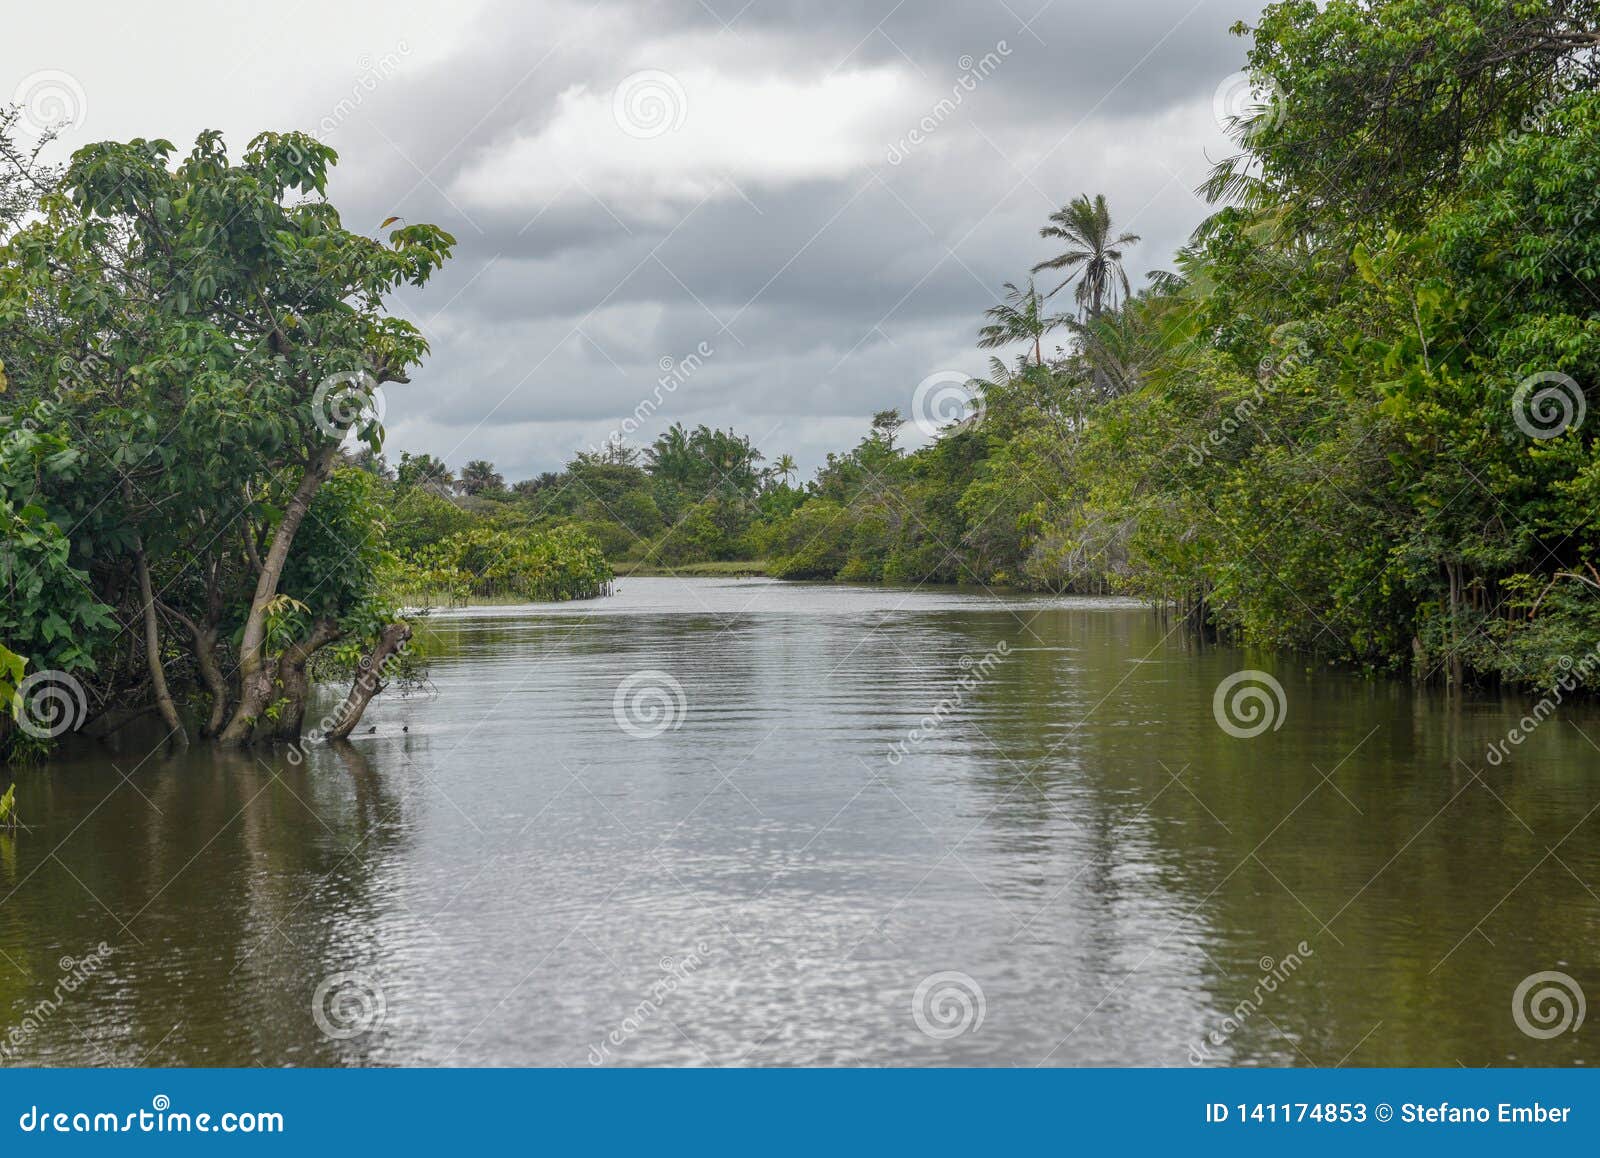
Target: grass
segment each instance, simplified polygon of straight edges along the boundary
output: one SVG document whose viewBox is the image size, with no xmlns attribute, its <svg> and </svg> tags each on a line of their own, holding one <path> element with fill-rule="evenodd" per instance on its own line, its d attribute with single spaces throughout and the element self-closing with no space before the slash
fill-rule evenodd
<svg viewBox="0 0 1600 1158">
<path fill-rule="evenodd" d="M 766 576 L 767 572 L 767 560 L 730 560 L 726 561 L 712 561 L 671 566 L 655 563 L 636 563 L 620 561 L 613 564 L 617 576 L 734 577 Z"/>
</svg>

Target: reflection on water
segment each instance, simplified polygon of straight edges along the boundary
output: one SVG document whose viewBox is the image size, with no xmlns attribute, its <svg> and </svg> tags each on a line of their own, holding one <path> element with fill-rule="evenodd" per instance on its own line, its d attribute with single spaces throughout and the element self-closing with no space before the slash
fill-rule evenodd
<svg viewBox="0 0 1600 1158">
<path fill-rule="evenodd" d="M 0 838 L 0 1046 L 9 1064 L 1192 1064 L 1576 1064 L 1595 1057 L 1595 1025 L 1541 1040 L 1518 1029 L 1511 996 L 1525 976 L 1554 969 L 1599 995 L 1600 845 L 1591 815 L 1600 800 L 1600 712 L 1566 709 L 1495 768 L 1482 755 L 1527 708 L 1520 698 L 1455 699 L 1262 654 L 1195 648 L 1149 611 L 1108 601 L 709 580 L 623 579 L 617 597 L 595 603 L 472 610 L 427 622 L 435 694 L 379 697 L 354 744 L 316 748 L 297 766 L 280 751 L 147 753 L 131 740 L 17 776 L 24 833 Z M 1242 667 L 1270 670 L 1285 690 L 1282 726 L 1243 740 L 1217 726 L 1212 691 Z M 105 943 L 104 964 L 73 970 Z"/>
</svg>

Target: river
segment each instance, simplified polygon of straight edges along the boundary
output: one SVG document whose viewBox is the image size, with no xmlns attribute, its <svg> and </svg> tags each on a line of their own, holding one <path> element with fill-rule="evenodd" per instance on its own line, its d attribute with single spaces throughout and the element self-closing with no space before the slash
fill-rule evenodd
<svg viewBox="0 0 1600 1158">
<path fill-rule="evenodd" d="M 419 631 L 433 687 L 376 699 L 353 744 L 233 754 L 88 747 L 16 777 L 22 832 L 0 838 L 0 1047 L 8 1064 L 227 1065 L 1570 1065 L 1594 1060 L 1595 1026 L 1545 1037 L 1544 972 L 1599 993 L 1600 710 L 1565 706 L 1493 765 L 1484 756 L 1538 697 L 1442 693 L 1272 655 L 1196 645 L 1147 609 L 1114 600 L 728 580 L 622 579 L 614 597 L 580 604 L 482 608 L 432 615 Z M 1245 670 L 1270 674 L 1282 696 L 1251 677 L 1216 702 L 1218 684 Z"/>
</svg>

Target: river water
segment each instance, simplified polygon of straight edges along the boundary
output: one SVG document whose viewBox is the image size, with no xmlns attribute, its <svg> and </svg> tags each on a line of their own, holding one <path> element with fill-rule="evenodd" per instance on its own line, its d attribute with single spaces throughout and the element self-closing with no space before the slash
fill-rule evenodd
<svg viewBox="0 0 1600 1158">
<path fill-rule="evenodd" d="M 1599 995 L 1600 711 L 1565 706 L 1495 765 L 1484 756 L 1538 697 L 1453 697 L 1267 654 L 1195 646 L 1150 611 L 1113 600 L 739 581 L 635 578 L 604 601 L 436 613 L 418 633 L 431 661 L 431 690 L 378 697 L 353 744 L 235 754 L 91 748 L 16 778 L 23 832 L 0 838 L 0 1051 L 7 1064 L 228 1065 L 1178 1065 L 1580 1064 L 1595 1060 L 1600 1024 L 1571 1025 L 1582 990 Z M 1216 688 L 1240 670 L 1263 672 L 1225 690 L 1219 717 Z"/>
</svg>

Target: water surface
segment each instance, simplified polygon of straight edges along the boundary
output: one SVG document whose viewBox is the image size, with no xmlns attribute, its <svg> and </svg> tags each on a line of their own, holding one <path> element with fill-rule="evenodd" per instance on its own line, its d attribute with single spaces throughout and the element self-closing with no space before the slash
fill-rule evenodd
<svg viewBox="0 0 1600 1158">
<path fill-rule="evenodd" d="M 631 579 L 605 601 L 436 614 L 420 633 L 431 656 L 432 692 L 378 698 L 353 745 L 233 754 L 92 748 L 17 778 L 24 833 L 0 838 L 0 1035 L 11 1064 L 402 1065 L 777 1064 L 1174 1065 L 1579 1064 L 1594 1059 L 1597 1024 L 1542 1040 L 1520 1030 L 1511 1002 L 1524 977 L 1557 970 L 1598 995 L 1600 712 L 1564 709 L 1496 767 L 1483 754 L 1537 697 L 1455 698 L 1268 655 L 1193 646 L 1152 612 L 1115 601 L 719 580 Z M 1269 671 L 1285 690 L 1281 726 L 1241 739 L 1220 728 L 1212 707 L 1217 684 L 1241 668 Z"/>
</svg>

